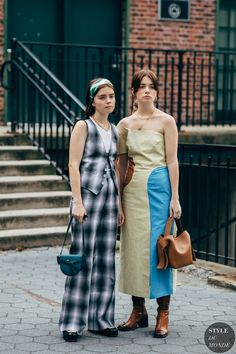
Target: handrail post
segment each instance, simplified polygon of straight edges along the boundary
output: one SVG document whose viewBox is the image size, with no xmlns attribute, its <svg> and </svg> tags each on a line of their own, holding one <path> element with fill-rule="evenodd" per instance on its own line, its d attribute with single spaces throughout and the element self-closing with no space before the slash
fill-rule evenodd
<svg viewBox="0 0 236 354">
<path fill-rule="evenodd" d="M 16 103 L 16 84 L 15 86 L 16 80 L 16 69 L 14 65 L 14 61 L 16 53 L 15 54 L 17 41 L 16 38 L 13 38 L 11 42 L 12 51 L 11 52 L 11 59 L 12 61 L 10 79 L 10 85 L 11 89 L 9 92 L 8 101 L 9 113 L 11 125 L 11 131 L 14 132 L 16 131 L 17 124 L 17 120 Z"/>
<path fill-rule="evenodd" d="M 178 130 L 180 130 L 182 123 L 182 89 L 183 71 L 183 59 L 184 51 L 181 50 L 177 53 L 179 54 L 178 69 L 178 99 L 177 118 L 177 122 Z"/>
</svg>

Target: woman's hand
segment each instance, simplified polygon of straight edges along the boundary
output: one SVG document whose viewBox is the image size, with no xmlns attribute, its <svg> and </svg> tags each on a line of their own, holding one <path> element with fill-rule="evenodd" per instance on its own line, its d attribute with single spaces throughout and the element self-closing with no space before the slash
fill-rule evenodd
<svg viewBox="0 0 236 354">
<path fill-rule="evenodd" d="M 181 216 L 181 207 L 178 199 L 171 199 L 170 204 L 170 216 L 172 216 L 177 219 L 179 219 Z"/>
<path fill-rule="evenodd" d="M 87 214 L 85 209 L 83 205 L 83 204 L 78 203 L 73 201 L 72 208 L 72 213 L 73 217 L 79 221 L 81 223 L 86 218 Z"/>
<path fill-rule="evenodd" d="M 125 216 L 124 218 L 124 213 L 122 207 L 119 207 L 118 218 L 118 226 L 121 226 L 124 222 Z"/>
</svg>

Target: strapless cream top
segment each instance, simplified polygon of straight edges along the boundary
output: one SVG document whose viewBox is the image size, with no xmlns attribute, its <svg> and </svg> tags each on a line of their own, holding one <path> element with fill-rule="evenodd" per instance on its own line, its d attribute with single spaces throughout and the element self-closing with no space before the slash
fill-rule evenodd
<svg viewBox="0 0 236 354">
<path fill-rule="evenodd" d="M 165 150 L 164 135 L 160 132 L 149 130 L 133 130 L 122 127 L 118 124 L 117 128 L 119 133 L 118 154 L 127 153 L 130 158 L 132 157 L 135 164 L 135 171 L 146 169 L 152 169 L 156 167 L 162 166 L 166 166 L 166 157 Z"/>
</svg>

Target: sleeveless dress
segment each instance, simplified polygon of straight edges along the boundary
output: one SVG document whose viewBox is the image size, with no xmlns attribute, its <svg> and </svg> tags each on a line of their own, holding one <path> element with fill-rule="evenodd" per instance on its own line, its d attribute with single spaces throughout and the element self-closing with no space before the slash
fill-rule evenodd
<svg viewBox="0 0 236 354">
<path fill-rule="evenodd" d="M 93 330 L 101 330 L 114 326 L 115 290 L 115 263 L 116 241 L 118 217 L 118 194 L 116 185 L 113 178 L 114 163 L 117 153 L 117 135 L 115 126 L 111 126 L 111 138 L 109 151 L 107 150 L 96 124 L 90 119 L 85 119 L 88 129 L 88 133 L 83 156 L 80 166 L 81 167 L 84 161 L 88 162 L 86 171 L 80 170 L 81 181 L 84 180 L 84 187 L 81 187 L 82 200 L 88 216 L 88 218 L 83 224 L 85 238 L 84 241 L 87 267 L 74 276 L 66 278 L 65 286 L 59 323 L 59 327 L 61 331 L 68 330 L 80 332 L 81 334 L 87 323 L 88 329 Z M 73 219 L 71 231 L 72 235 L 72 241 L 70 249 L 70 253 L 75 254 L 82 249 L 82 224 L 75 219 Z M 91 186 L 95 189 L 95 183 L 88 184 L 88 179 L 91 178 L 91 182 L 97 178 L 97 172 L 101 172 L 103 178 L 101 183 L 102 187 L 98 194 L 91 192 Z M 110 157 L 110 164 L 105 164 L 105 170 L 101 162 L 104 160 L 104 156 Z M 94 177 L 93 173 L 94 159 L 97 165 L 97 170 Z"/>
<path fill-rule="evenodd" d="M 166 222 L 169 215 L 169 208 L 171 196 L 171 189 L 168 170 L 166 163 L 164 137 L 163 133 L 150 130 L 132 130 L 125 128 L 118 124 L 119 140 L 118 153 L 121 154 L 127 153 L 129 158 L 134 162 L 134 172 L 130 181 L 124 188 L 122 198 L 123 208 L 125 216 L 125 221 L 121 229 L 120 269 L 119 282 L 119 291 L 135 296 L 150 298 L 156 298 L 172 294 L 173 292 L 173 271 L 170 267 L 165 270 L 158 270 L 156 267 L 158 262 L 156 248 L 156 242 L 160 234 L 164 232 Z"/>
</svg>

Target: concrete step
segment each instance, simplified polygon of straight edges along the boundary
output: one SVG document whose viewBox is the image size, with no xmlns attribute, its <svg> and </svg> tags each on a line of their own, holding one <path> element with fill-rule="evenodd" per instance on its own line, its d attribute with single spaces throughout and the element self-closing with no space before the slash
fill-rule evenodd
<svg viewBox="0 0 236 354">
<path fill-rule="evenodd" d="M 31 160 L 42 159 L 42 154 L 38 149 L 37 147 L 33 146 L 21 145 L 23 146 L 0 146 L 0 160 Z"/>
<path fill-rule="evenodd" d="M 32 145 L 32 144 L 28 138 L 27 139 L 26 135 L 19 133 L 11 134 L 13 133 L 7 133 L 5 134 L 0 134 L 0 144 L 1 146 L 8 145 Z"/>
<path fill-rule="evenodd" d="M 229 125 L 221 126 L 199 126 L 195 125 L 193 126 L 182 126 L 178 137 L 179 143 L 203 144 L 213 144 L 232 145 L 236 145 L 236 125 L 228 126 Z"/>
<path fill-rule="evenodd" d="M 20 176 L 0 177 L 0 194 L 7 193 L 18 193 L 28 191 L 35 192 L 52 191 L 69 190 L 69 186 L 67 182 L 63 180 L 61 176 L 53 175 L 40 175 L 38 176 Z"/>
<path fill-rule="evenodd" d="M 47 227 L 58 226 L 65 226 L 68 221 L 69 208 L 58 208 L 40 209 L 28 210 L 30 209 L 22 210 L 14 210 L 0 211 L 0 230 L 20 229 L 33 227 L 32 225 L 36 228 L 45 227 L 43 226 L 47 225 Z"/>
<path fill-rule="evenodd" d="M 51 192 L 42 192 L 22 193 L 18 193 L 0 194 L 0 211 L 9 210 L 35 209 L 50 208 L 55 208 L 60 207 L 58 208 L 68 207 L 71 195 L 71 191 L 57 191 Z"/>
<path fill-rule="evenodd" d="M 19 230 L 20 229 L 6 230 L 0 230 L 0 250 L 20 249 L 33 247 L 52 246 L 62 246 L 66 229 L 66 225 L 64 226 L 49 227 L 39 228 L 31 228 Z M 70 243 L 70 238 L 69 236 L 66 243 Z"/>
<path fill-rule="evenodd" d="M 26 160 L 28 161 L 20 160 L 14 160 L 10 161 L 0 161 L 0 176 L 13 176 L 40 175 L 51 174 L 55 173 L 55 169 L 52 165 L 51 166 L 49 161 L 45 160 Z"/>
</svg>

